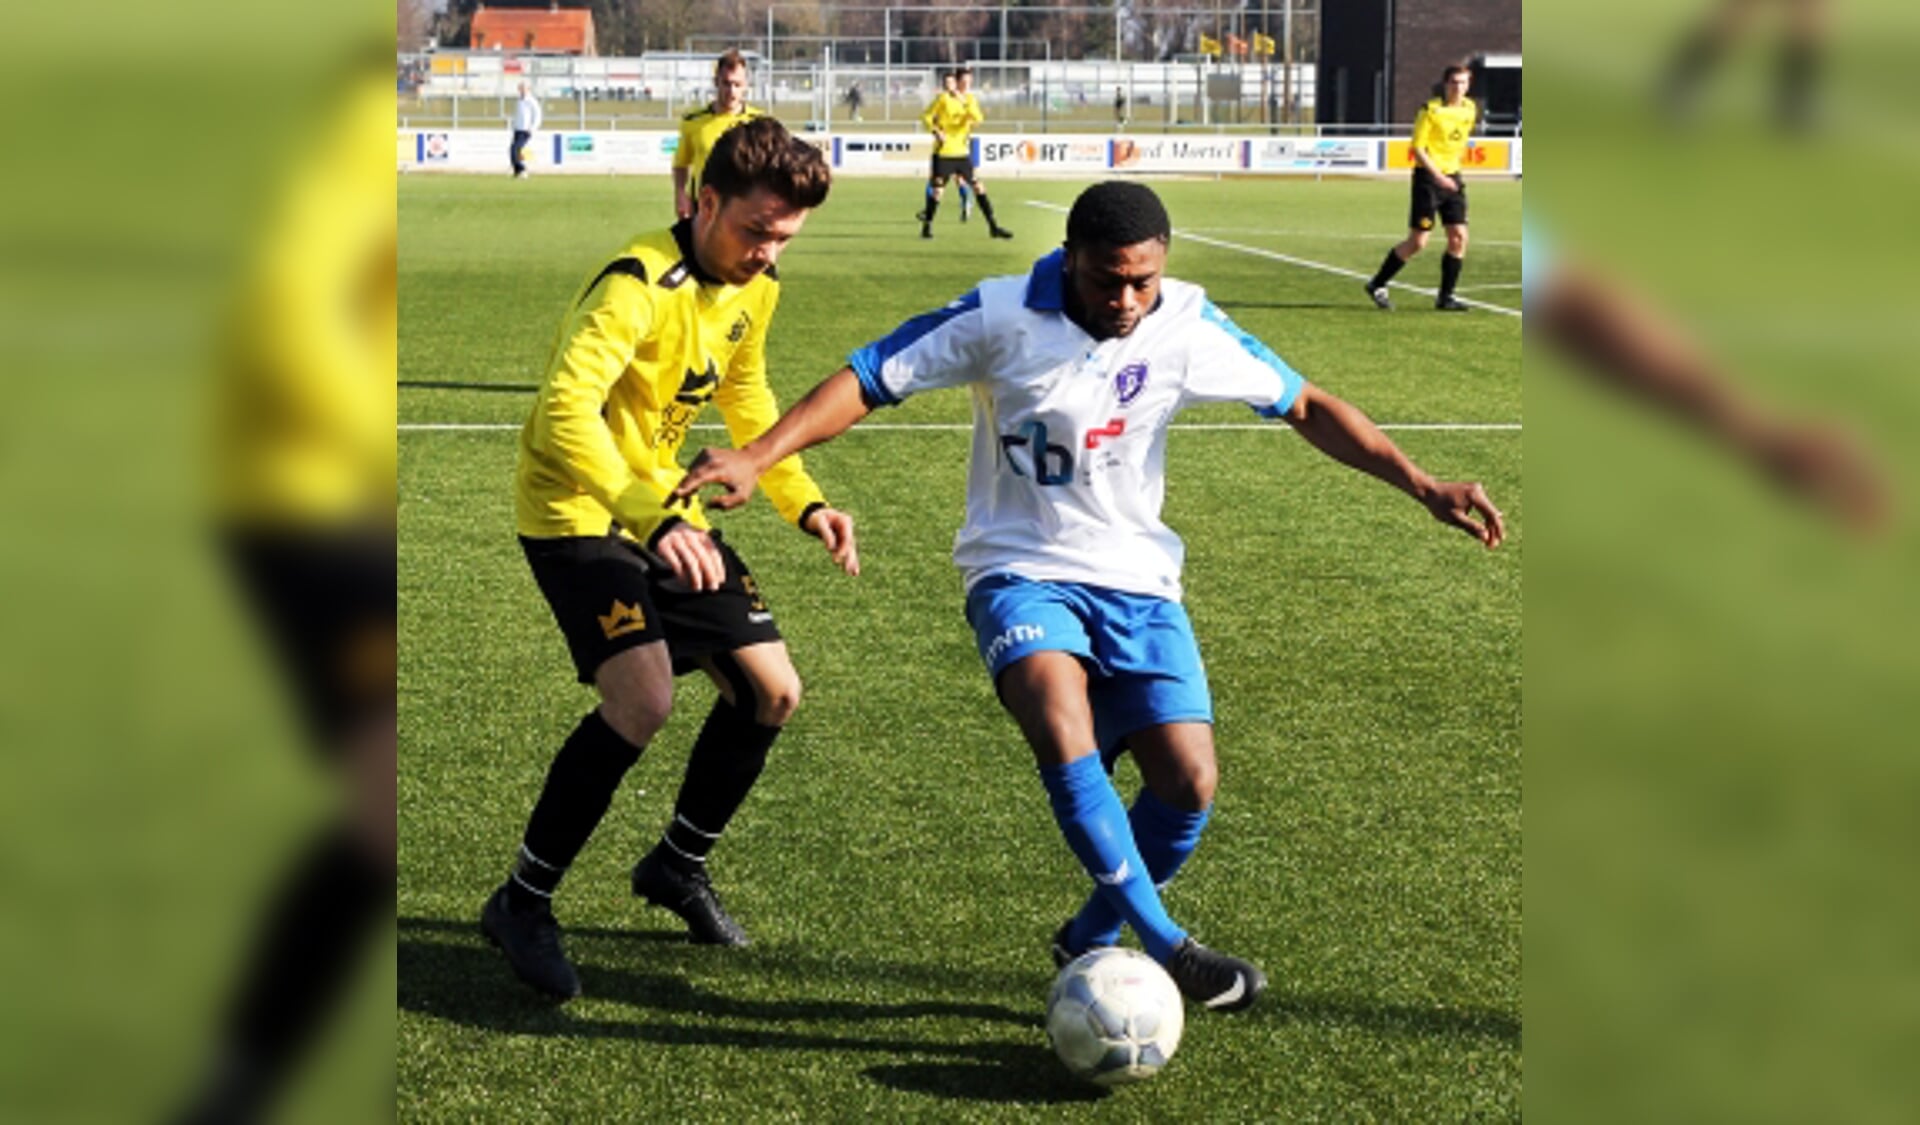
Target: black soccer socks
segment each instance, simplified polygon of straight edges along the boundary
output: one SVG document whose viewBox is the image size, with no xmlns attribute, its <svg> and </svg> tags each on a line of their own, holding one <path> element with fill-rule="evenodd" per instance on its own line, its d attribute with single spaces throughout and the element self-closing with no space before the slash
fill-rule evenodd
<svg viewBox="0 0 1920 1125">
<path fill-rule="evenodd" d="M 1383 260 L 1376 274 L 1368 281 L 1368 290 L 1383 288 L 1403 267 L 1406 262 L 1398 256 L 1394 250 L 1390 249 Z"/>
<path fill-rule="evenodd" d="M 1443 303 L 1451 300 L 1463 267 L 1463 259 L 1450 254 L 1443 254 L 1441 262 L 1441 284 L 1438 295 L 1438 300 Z"/>
<path fill-rule="evenodd" d="M 606 812 L 622 778 L 640 757 L 643 748 L 632 745 L 611 728 L 596 708 L 580 721 L 552 762 L 544 787 L 533 811 L 508 886 L 509 901 L 515 909 L 542 908 L 550 898 L 567 869 Z"/>
<path fill-rule="evenodd" d="M 686 773 L 676 801 L 674 818 L 662 838 L 673 858 L 688 864 L 702 863 L 759 777 L 780 728 L 757 723 L 751 703 L 732 703 L 717 698 L 689 755 Z"/>
</svg>

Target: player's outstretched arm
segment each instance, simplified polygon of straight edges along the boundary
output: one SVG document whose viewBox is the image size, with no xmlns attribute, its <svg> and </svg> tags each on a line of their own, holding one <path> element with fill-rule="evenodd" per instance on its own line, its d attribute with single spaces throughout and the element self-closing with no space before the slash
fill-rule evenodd
<svg viewBox="0 0 1920 1125">
<path fill-rule="evenodd" d="M 1876 531 L 1890 512 L 1883 471 L 1852 437 L 1831 424 L 1801 419 L 1757 400 L 1676 326 L 1621 284 L 1564 263 L 1553 271 L 1529 309 L 1529 323 L 1576 360 L 1583 371 L 1683 420 L 1732 449 L 1785 488 L 1818 505 L 1860 533 Z"/>
<path fill-rule="evenodd" d="M 1284 418 L 1311 444 L 1336 460 L 1386 481 L 1420 501 L 1437 520 L 1471 535 L 1491 550 L 1504 540 L 1504 518 L 1478 482 L 1437 481 L 1411 461 L 1362 411 L 1312 384 L 1306 384 Z"/>
<path fill-rule="evenodd" d="M 686 475 L 667 497 L 666 507 L 691 497 L 708 485 L 720 485 L 723 491 L 709 500 L 712 506 L 725 511 L 745 503 L 762 473 L 781 459 L 839 435 L 870 412 L 862 394 L 859 380 L 851 368 L 844 368 L 821 383 L 786 411 L 772 427 L 741 449 L 703 448 L 694 458 Z"/>
</svg>

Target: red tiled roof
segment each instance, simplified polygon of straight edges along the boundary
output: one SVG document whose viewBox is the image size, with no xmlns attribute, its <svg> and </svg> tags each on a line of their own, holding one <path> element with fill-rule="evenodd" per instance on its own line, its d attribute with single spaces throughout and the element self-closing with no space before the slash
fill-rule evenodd
<svg viewBox="0 0 1920 1125">
<path fill-rule="evenodd" d="M 553 51 L 587 55 L 597 55 L 592 15 L 587 9 L 524 9 L 487 7 L 476 11 L 472 18 L 470 37 L 472 48 L 478 50 L 492 49 Z"/>
</svg>

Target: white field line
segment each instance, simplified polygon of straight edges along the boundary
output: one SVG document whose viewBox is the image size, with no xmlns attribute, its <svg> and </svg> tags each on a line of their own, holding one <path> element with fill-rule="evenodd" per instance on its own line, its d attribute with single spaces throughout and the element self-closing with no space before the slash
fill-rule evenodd
<svg viewBox="0 0 1920 1125">
<path fill-rule="evenodd" d="M 1406 230 L 1383 234 L 1362 234 L 1329 232 L 1320 230 L 1232 227 L 1185 227 L 1188 232 L 1251 235 L 1290 236 L 1303 236 L 1333 240 L 1382 241 L 1388 244 L 1397 243 L 1405 238 Z M 1480 246 L 1492 246 L 1515 248 L 1522 246 L 1520 241 L 1496 240 L 1474 236 L 1470 244 Z"/>
<path fill-rule="evenodd" d="M 1370 280 L 1372 275 L 1324 263 L 1192 233 L 1190 230 L 1177 229 L 1173 232 L 1180 237 L 1204 244 L 1363 281 Z M 1471 306 L 1518 319 L 1521 315 L 1521 310 L 1462 297 L 1462 301 Z M 1430 296 L 1437 296 L 1437 290 L 1392 281 L 1392 287 Z M 1047 202 L 1028 200 L 1027 205 L 1062 213 L 1066 213 L 1070 208 Z"/>
<path fill-rule="evenodd" d="M 1377 423 L 1382 430 L 1416 432 L 1521 432 L 1521 423 L 1486 422 L 1472 423 L 1423 422 Z M 410 422 L 397 425 L 400 433 L 447 432 L 473 432 L 494 433 L 517 432 L 523 428 L 523 423 Z M 862 423 L 849 432 L 911 431 L 971 432 L 972 423 Z M 1195 423 L 1170 425 L 1169 430 L 1209 432 L 1286 430 L 1284 424 L 1277 422 L 1262 423 Z M 695 424 L 691 429 L 701 431 L 726 431 L 722 423 Z"/>
</svg>

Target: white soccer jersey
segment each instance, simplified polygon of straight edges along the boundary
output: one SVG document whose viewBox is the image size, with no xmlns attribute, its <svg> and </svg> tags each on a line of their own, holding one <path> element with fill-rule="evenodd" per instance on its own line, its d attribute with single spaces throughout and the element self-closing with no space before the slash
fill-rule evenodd
<svg viewBox="0 0 1920 1125">
<path fill-rule="evenodd" d="M 966 522 L 956 536 L 954 556 L 969 586 L 990 572 L 1010 572 L 1036 580 L 1069 581 L 1178 600 L 1184 547 L 1162 521 L 1166 433 L 1173 416 L 1190 404 L 1236 400 L 1274 418 L 1290 408 L 1305 383 L 1281 358 L 1231 322 L 1196 285 L 1164 279 L 1158 306 L 1126 337 L 1097 341 L 1064 314 L 1064 252 L 1056 251 L 1036 263 L 1029 275 L 989 279 L 945 308 L 916 317 L 848 358 L 870 406 L 894 404 L 917 392 L 965 384 L 974 389 L 974 424 Z"/>
</svg>

